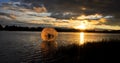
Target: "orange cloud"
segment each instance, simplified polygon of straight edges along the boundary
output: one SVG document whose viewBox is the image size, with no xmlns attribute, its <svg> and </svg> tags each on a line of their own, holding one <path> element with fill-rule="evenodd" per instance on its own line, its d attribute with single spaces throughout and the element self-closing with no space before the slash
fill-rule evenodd
<svg viewBox="0 0 120 63">
<path fill-rule="evenodd" d="M 47 12 L 47 9 L 44 7 L 33 7 L 33 9 L 34 11 L 39 13 L 43 12 Z"/>
<path fill-rule="evenodd" d="M 16 19 L 16 16 L 12 14 L 11 14 L 8 16 L 12 19 Z"/>
</svg>

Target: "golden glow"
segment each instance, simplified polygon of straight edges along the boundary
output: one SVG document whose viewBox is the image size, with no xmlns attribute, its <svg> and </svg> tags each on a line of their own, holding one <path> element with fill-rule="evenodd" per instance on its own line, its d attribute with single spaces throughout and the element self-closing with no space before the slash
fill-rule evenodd
<svg viewBox="0 0 120 63">
<path fill-rule="evenodd" d="M 10 16 L 10 18 L 15 19 L 16 19 L 16 16 L 12 14 L 8 16 Z"/>
<path fill-rule="evenodd" d="M 84 32 L 80 32 L 80 44 L 79 42 L 80 45 L 84 44 L 85 40 L 84 42 Z"/>
<path fill-rule="evenodd" d="M 33 7 L 33 10 L 39 13 L 43 12 L 47 12 L 46 8 L 44 7 Z"/>
<path fill-rule="evenodd" d="M 82 16 L 78 16 L 77 19 L 86 19 L 86 16 L 84 15 L 80 15 Z"/>
<path fill-rule="evenodd" d="M 81 20 L 80 25 L 74 27 L 77 29 L 84 30 L 87 28 L 86 24 L 87 26 L 87 21 L 82 21 Z"/>
<path fill-rule="evenodd" d="M 76 26 L 77 29 L 85 30 L 86 28 L 87 27 L 83 24 L 79 25 L 81 26 Z"/>
<path fill-rule="evenodd" d="M 84 7 L 80 8 L 83 10 L 87 10 L 88 9 Z"/>
<path fill-rule="evenodd" d="M 73 26 L 75 27 L 73 28 L 83 30 L 90 29 L 94 29 L 96 25 L 97 27 L 98 24 L 102 24 L 107 22 L 107 21 L 106 17 L 111 18 L 108 16 L 103 16 L 102 14 L 98 14 L 88 15 L 83 15 L 85 14 L 81 15 L 75 18 L 77 19 L 73 20 L 70 21 L 77 22 L 74 24 L 77 24 Z"/>
<path fill-rule="evenodd" d="M 102 23 L 105 23 L 107 20 L 105 18 L 101 18 L 99 21 Z"/>
<path fill-rule="evenodd" d="M 93 15 L 81 15 L 76 18 L 76 19 L 80 20 L 87 19 L 99 19 L 103 17 L 101 14 L 95 14 Z"/>
</svg>

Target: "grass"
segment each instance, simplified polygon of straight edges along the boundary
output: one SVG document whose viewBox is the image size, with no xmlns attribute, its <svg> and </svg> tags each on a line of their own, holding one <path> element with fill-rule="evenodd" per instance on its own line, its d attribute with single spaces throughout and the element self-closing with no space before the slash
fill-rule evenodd
<svg viewBox="0 0 120 63">
<path fill-rule="evenodd" d="M 108 40 L 110 41 L 106 40 L 102 40 L 104 41 L 97 42 L 89 43 L 82 45 L 81 46 L 77 44 L 73 44 L 66 46 L 62 46 L 57 49 L 55 53 L 52 54 L 52 57 L 55 57 L 53 58 L 57 60 L 45 62 L 43 63 L 119 63 L 120 61 L 120 51 L 119 53 L 120 49 L 120 40 Z M 49 57 L 48 55 L 47 57 Z"/>
</svg>

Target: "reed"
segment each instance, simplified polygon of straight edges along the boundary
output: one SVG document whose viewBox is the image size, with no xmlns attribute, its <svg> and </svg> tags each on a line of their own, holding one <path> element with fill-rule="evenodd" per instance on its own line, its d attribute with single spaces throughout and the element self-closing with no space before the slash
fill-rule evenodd
<svg viewBox="0 0 120 63">
<path fill-rule="evenodd" d="M 119 53 L 120 47 L 120 40 L 114 39 L 114 40 L 112 39 L 110 40 L 104 40 L 97 42 L 89 42 L 85 44 L 80 46 L 81 45 L 76 44 L 66 45 L 68 46 L 63 46 L 59 47 L 56 51 L 57 52 L 53 54 L 52 57 L 56 58 L 56 60 L 52 62 L 49 63 L 114 63 L 118 62 L 116 63 L 120 62 L 119 58 L 120 56 L 120 51 Z"/>
</svg>

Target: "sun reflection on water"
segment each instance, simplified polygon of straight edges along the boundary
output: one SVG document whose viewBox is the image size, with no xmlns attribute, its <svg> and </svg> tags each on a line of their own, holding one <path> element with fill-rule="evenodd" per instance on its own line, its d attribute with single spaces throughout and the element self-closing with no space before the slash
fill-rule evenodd
<svg viewBox="0 0 120 63">
<path fill-rule="evenodd" d="M 80 40 L 79 44 L 81 45 L 85 43 L 84 38 L 84 32 L 80 32 Z"/>
</svg>

